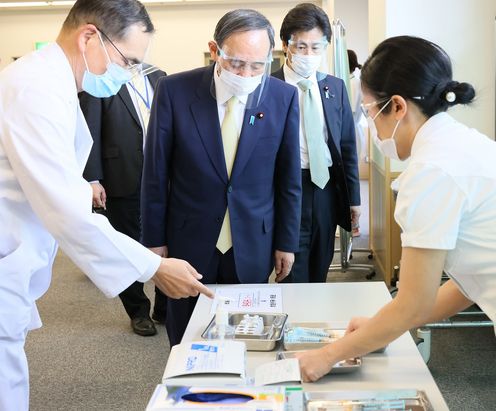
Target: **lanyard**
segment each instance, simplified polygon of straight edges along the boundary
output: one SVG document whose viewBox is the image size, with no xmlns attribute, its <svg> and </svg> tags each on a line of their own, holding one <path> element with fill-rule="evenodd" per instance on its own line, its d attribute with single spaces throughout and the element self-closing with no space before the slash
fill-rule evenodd
<svg viewBox="0 0 496 411">
<path fill-rule="evenodd" d="M 143 76 L 143 81 L 145 92 L 145 96 L 142 95 L 133 84 L 132 82 L 129 82 L 130 87 L 132 88 L 137 95 L 142 101 L 148 110 L 152 109 L 151 108 L 148 89 L 146 82 L 146 78 L 144 77 Z"/>
</svg>

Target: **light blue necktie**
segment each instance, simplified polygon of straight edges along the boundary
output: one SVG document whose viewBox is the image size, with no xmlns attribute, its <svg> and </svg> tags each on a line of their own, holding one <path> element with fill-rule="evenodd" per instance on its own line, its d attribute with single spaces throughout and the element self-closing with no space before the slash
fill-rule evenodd
<svg viewBox="0 0 496 411">
<path fill-rule="evenodd" d="M 326 145 L 323 133 L 323 125 L 320 118 L 317 104 L 321 104 L 320 98 L 316 98 L 311 94 L 312 80 L 301 80 L 298 85 L 304 93 L 302 112 L 303 116 L 303 124 L 307 143 L 311 178 L 312 182 L 322 189 L 325 187 L 330 178 L 326 156 Z"/>
</svg>

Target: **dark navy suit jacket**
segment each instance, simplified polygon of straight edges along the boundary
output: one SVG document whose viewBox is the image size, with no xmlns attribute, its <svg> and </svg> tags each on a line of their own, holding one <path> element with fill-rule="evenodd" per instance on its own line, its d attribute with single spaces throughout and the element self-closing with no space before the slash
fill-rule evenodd
<svg viewBox="0 0 496 411">
<path fill-rule="evenodd" d="M 355 128 L 351 109 L 346 89 L 343 81 L 333 76 L 328 75 L 318 82 L 327 129 L 329 134 L 328 143 L 333 163 L 331 170 L 330 183 L 335 185 L 338 197 L 336 215 L 338 224 L 347 231 L 351 231 L 351 223 L 350 206 L 360 205 L 360 192 L 357 151 L 356 147 Z M 284 72 L 282 67 L 271 75 L 284 81 Z"/>
<path fill-rule="evenodd" d="M 272 270 L 274 250 L 293 252 L 298 250 L 301 207 L 301 174 L 300 170 L 298 93 L 295 88 L 273 77 L 268 81 L 265 96 L 257 109 L 246 109 L 234 165 L 229 180 L 225 162 L 216 100 L 213 96 L 213 65 L 165 77 L 161 79 L 156 89 L 145 148 L 145 157 L 142 188 L 142 241 L 145 246 L 152 247 L 168 245 L 169 256 L 187 260 L 201 273 L 205 272 L 214 253 L 226 209 L 229 204 L 234 257 L 239 280 L 243 283 L 255 283 L 266 282 Z M 203 278 L 204 283 L 216 283 L 216 278 Z"/>
</svg>

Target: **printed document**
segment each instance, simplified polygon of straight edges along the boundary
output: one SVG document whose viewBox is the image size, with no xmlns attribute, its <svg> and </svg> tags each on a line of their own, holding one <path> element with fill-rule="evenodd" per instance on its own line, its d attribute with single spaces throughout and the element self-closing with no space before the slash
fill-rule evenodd
<svg viewBox="0 0 496 411">
<path fill-rule="evenodd" d="M 282 289 L 279 285 L 272 287 L 228 287 L 216 288 L 215 295 L 211 308 L 211 314 L 215 314 L 216 310 L 217 304 L 225 304 L 225 310 L 230 312 L 263 313 L 283 313 L 282 296 Z"/>
</svg>

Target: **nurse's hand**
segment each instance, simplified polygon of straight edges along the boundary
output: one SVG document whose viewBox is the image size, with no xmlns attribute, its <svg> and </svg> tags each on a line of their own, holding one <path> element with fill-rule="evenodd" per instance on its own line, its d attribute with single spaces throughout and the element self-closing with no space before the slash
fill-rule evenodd
<svg viewBox="0 0 496 411">
<path fill-rule="evenodd" d="M 189 263 L 183 260 L 172 258 L 162 258 L 159 268 L 156 273 L 152 278 L 156 286 L 168 296 L 176 299 L 197 296 L 200 292 L 208 297 L 213 298 L 215 293 L 199 281 L 203 277 Z"/>
<path fill-rule="evenodd" d="M 303 382 L 313 382 L 318 380 L 325 375 L 331 370 L 333 363 L 328 357 L 328 347 L 324 347 L 320 349 L 314 349 L 300 353 L 295 354 L 295 356 L 299 361 L 301 377 Z"/>
<path fill-rule="evenodd" d="M 371 319 L 368 317 L 355 317 L 350 320 L 350 321 L 347 327 L 345 334 L 351 333 L 359 328 Z"/>
</svg>

